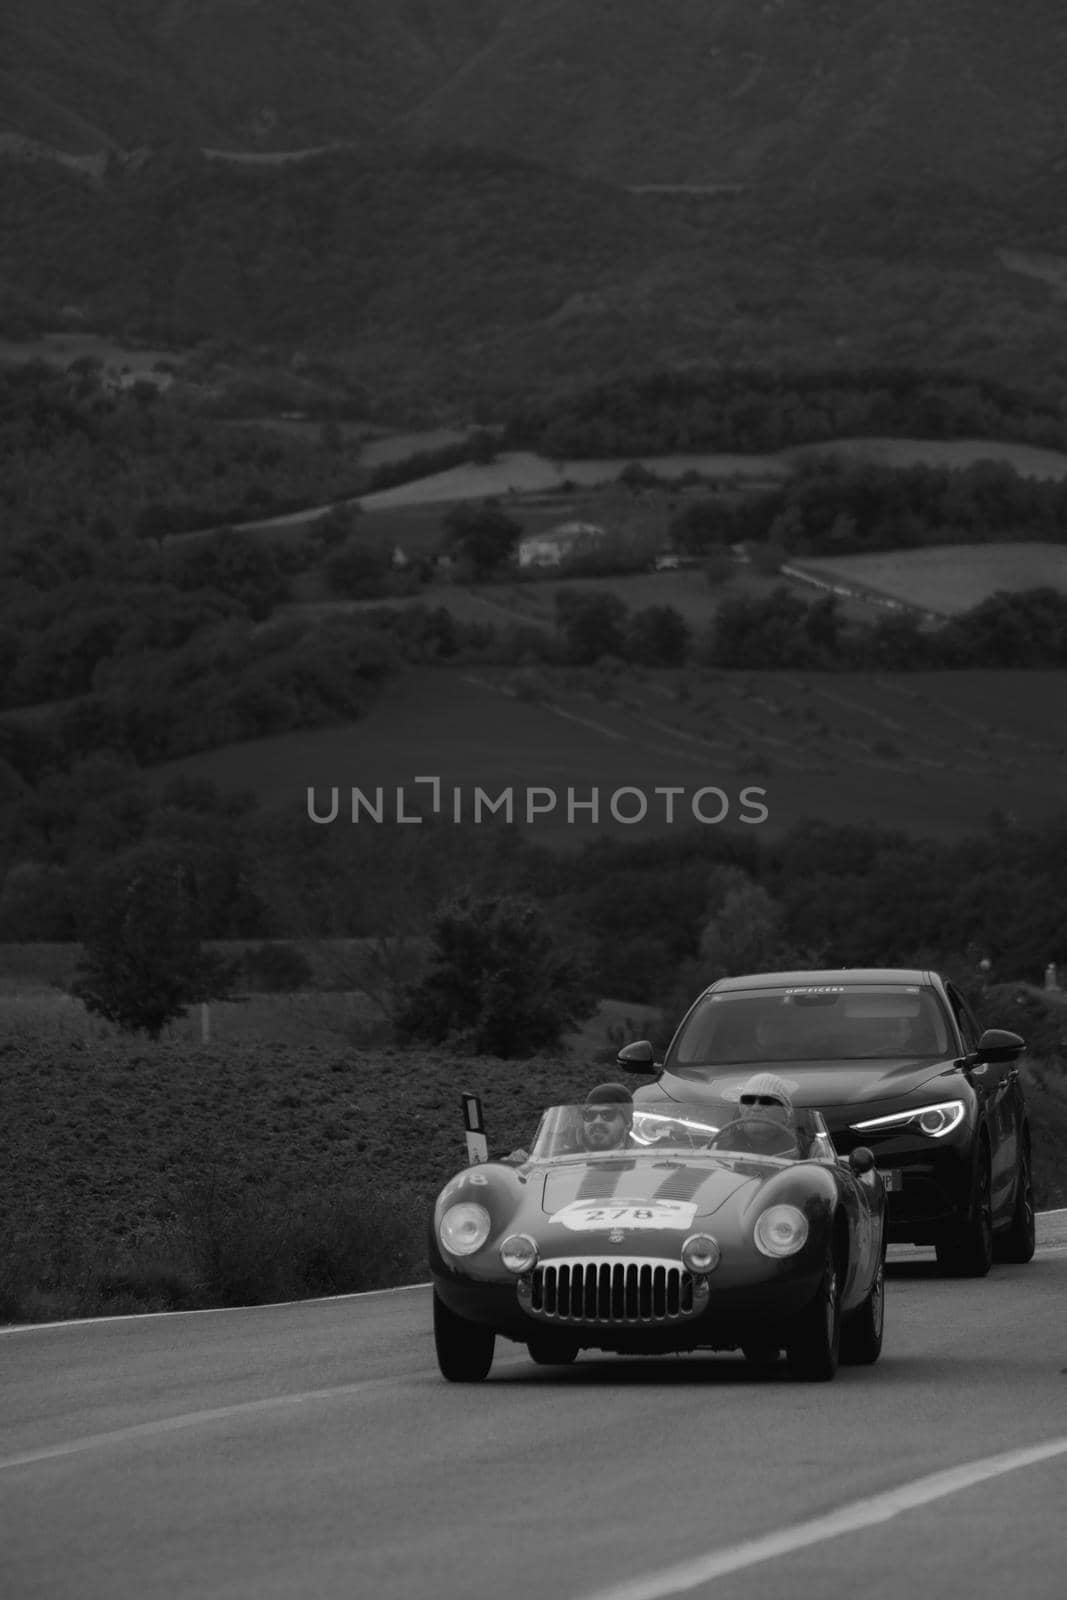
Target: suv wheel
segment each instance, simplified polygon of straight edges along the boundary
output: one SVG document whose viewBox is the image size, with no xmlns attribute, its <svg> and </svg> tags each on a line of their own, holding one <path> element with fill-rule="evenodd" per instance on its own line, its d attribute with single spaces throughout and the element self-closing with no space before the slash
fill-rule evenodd
<svg viewBox="0 0 1067 1600">
<path fill-rule="evenodd" d="M 1016 1179 L 1016 1197 L 1011 1223 L 1006 1231 L 994 1237 L 994 1257 L 998 1262 L 1025 1263 L 1031 1260 L 1035 1251 L 1036 1235 L 1032 1187 L 1031 1157 L 1028 1139 L 1024 1137 Z"/>
<path fill-rule="evenodd" d="M 988 1274 L 993 1258 L 992 1204 L 991 1195 L 991 1163 L 988 1149 L 983 1141 L 979 1149 L 969 1218 L 965 1222 L 948 1227 L 936 1243 L 938 1265 L 945 1275 L 956 1277 L 982 1277 Z"/>
</svg>

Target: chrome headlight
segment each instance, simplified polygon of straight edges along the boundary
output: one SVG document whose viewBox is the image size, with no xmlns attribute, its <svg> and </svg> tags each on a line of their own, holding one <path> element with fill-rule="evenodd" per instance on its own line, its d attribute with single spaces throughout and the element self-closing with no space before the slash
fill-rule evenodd
<svg viewBox="0 0 1067 1600">
<path fill-rule="evenodd" d="M 521 1274 L 531 1271 L 538 1261 L 539 1253 L 536 1242 L 526 1234 L 515 1234 L 507 1237 L 500 1245 L 500 1255 L 503 1265 L 510 1271 Z"/>
<path fill-rule="evenodd" d="M 448 1209 L 441 1218 L 438 1231 L 441 1243 L 452 1255 L 465 1256 L 474 1253 L 485 1243 L 491 1228 L 491 1216 L 483 1205 L 471 1202 L 459 1202 Z"/>
<path fill-rule="evenodd" d="M 913 1125 L 931 1138 L 940 1138 L 954 1130 L 963 1119 L 966 1111 L 964 1102 L 957 1100 L 932 1104 L 850 1125 L 854 1132 L 887 1132 L 900 1130 Z"/>
<path fill-rule="evenodd" d="M 693 1234 L 686 1239 L 681 1248 L 681 1260 L 686 1269 L 693 1273 L 704 1274 L 714 1270 L 720 1262 L 721 1250 L 715 1238 L 706 1234 Z"/>
<path fill-rule="evenodd" d="M 770 1206 L 759 1218 L 755 1226 L 754 1237 L 757 1248 L 765 1255 L 776 1258 L 786 1257 L 799 1251 L 807 1240 L 809 1229 L 807 1218 L 797 1207 L 786 1203 Z"/>
</svg>

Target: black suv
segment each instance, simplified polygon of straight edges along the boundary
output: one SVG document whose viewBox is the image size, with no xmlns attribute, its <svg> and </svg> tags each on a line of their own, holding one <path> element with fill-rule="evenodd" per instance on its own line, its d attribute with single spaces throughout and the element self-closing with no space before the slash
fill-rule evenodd
<svg viewBox="0 0 1067 1600">
<path fill-rule="evenodd" d="M 648 1040 L 625 1046 L 617 1061 L 628 1072 L 658 1072 L 657 1082 L 637 1089 L 637 1105 L 698 1099 L 701 1086 L 714 1096 L 736 1097 L 745 1081 L 757 1073 L 777 1077 L 795 1105 L 820 1108 L 842 1157 L 863 1145 L 872 1150 L 889 1192 L 890 1239 L 935 1245 L 941 1270 L 956 1276 L 985 1276 L 993 1260 L 1027 1262 L 1034 1252 L 1030 1133 L 1016 1062 L 1025 1040 L 1007 1030 L 980 1028 L 968 1004 L 953 984 L 932 971 L 894 969 L 778 972 L 722 978 L 700 994 L 680 1023 L 660 1064 Z"/>
</svg>

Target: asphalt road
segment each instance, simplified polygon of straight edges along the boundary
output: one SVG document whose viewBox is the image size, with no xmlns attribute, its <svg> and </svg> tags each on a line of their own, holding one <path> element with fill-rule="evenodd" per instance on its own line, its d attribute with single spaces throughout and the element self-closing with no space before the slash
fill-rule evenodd
<svg viewBox="0 0 1067 1600">
<path fill-rule="evenodd" d="M 503 1343 L 484 1386 L 448 1386 L 436 1374 L 427 1288 L 268 1308 L 64 1324 L 0 1332 L 0 1592 L 5 1600 L 182 1597 L 422 1600 L 649 1600 L 680 1593 L 723 1600 L 820 1600 L 838 1589 L 887 1600 L 912 1594 L 1062 1600 L 1067 1486 L 1067 1211 L 1041 1218 L 1039 1252 L 1029 1267 L 996 1267 L 984 1282 L 939 1280 L 927 1252 L 893 1250 L 884 1356 L 874 1369 L 842 1369 L 831 1385 L 795 1385 L 784 1377 L 756 1377 L 733 1356 L 632 1360 L 584 1355 L 572 1369 L 535 1368 L 520 1347 Z"/>
</svg>

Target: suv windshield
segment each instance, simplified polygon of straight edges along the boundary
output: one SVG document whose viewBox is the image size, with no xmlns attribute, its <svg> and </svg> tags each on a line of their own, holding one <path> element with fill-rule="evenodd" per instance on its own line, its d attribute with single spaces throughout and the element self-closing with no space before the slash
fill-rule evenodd
<svg viewBox="0 0 1067 1600">
<path fill-rule="evenodd" d="M 689 1155 L 695 1152 L 716 1152 L 768 1156 L 786 1160 L 836 1160 L 834 1148 L 821 1113 L 811 1108 L 789 1108 L 765 1098 L 742 1101 L 734 1097 L 703 1100 L 698 1104 L 662 1103 L 652 1107 L 612 1104 L 551 1106 L 544 1113 L 530 1151 L 530 1160 L 545 1160 L 579 1156 Z"/>
<path fill-rule="evenodd" d="M 810 1061 L 830 1062 L 945 1055 L 951 1050 L 944 1018 L 933 991 L 919 986 L 880 986 L 872 984 L 730 991 L 703 995 L 685 1018 L 664 1063 L 671 1071 L 694 1067 Z"/>
</svg>

